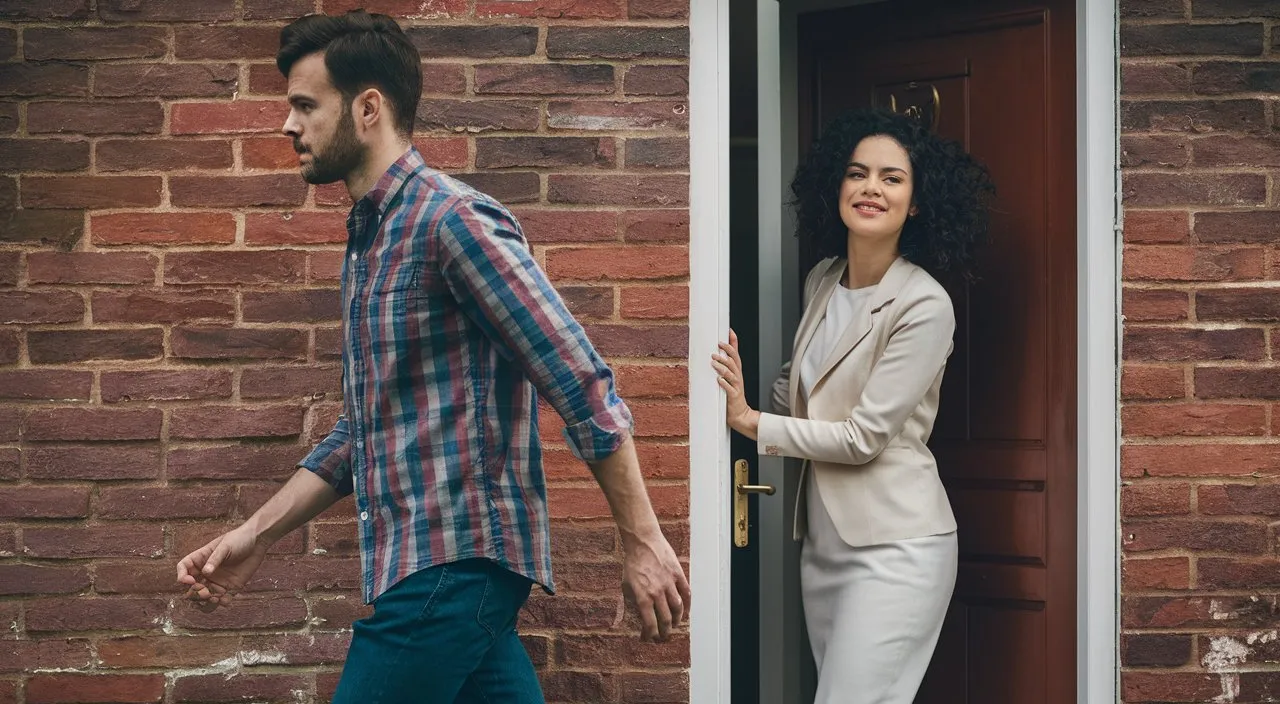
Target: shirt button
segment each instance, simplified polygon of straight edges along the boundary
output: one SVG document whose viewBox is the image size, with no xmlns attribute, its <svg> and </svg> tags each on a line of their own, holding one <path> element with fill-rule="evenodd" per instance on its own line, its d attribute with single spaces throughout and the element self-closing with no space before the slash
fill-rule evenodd
<svg viewBox="0 0 1280 704">
<path fill-rule="evenodd" d="M 358 255 L 356 253 L 352 253 L 350 256 L 350 260 L 354 262 L 358 259 Z"/>
<path fill-rule="evenodd" d="M 360 519 L 363 521 L 367 521 L 369 516 L 368 512 L 363 510 L 360 514 Z"/>
</svg>

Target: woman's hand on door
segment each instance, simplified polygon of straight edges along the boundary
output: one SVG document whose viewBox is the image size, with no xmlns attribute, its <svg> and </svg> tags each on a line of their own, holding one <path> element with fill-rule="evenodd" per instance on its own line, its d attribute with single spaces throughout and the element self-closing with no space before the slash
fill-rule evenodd
<svg viewBox="0 0 1280 704">
<path fill-rule="evenodd" d="M 727 342 L 718 343 L 720 351 L 712 356 L 712 365 L 718 375 L 717 379 L 718 385 L 726 392 L 726 421 L 730 428 L 753 440 L 756 439 L 760 413 L 750 408 L 746 401 L 741 361 L 736 333 L 730 328 Z"/>
</svg>

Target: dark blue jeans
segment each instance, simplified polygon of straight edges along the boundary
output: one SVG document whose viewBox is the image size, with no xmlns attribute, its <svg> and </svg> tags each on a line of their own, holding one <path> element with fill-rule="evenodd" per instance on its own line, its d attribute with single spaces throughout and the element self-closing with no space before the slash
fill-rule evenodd
<svg viewBox="0 0 1280 704">
<path fill-rule="evenodd" d="M 536 674 L 516 631 L 517 614 L 529 596 L 532 582 L 485 559 L 470 559 L 418 571 L 392 587 L 374 602 L 374 614 L 353 624 L 353 638 L 333 704 L 544 704 L 544 700 Z"/>
</svg>

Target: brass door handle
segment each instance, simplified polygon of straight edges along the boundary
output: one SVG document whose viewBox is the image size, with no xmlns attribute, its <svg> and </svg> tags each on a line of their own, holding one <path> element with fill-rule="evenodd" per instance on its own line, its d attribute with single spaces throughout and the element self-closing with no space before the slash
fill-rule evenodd
<svg viewBox="0 0 1280 704">
<path fill-rule="evenodd" d="M 735 460 L 733 481 L 734 493 L 733 499 L 734 545 L 739 548 L 748 546 L 748 497 L 751 493 L 770 495 L 775 494 L 775 488 L 770 485 L 756 485 L 748 484 L 749 478 L 749 465 L 745 459 Z"/>
</svg>

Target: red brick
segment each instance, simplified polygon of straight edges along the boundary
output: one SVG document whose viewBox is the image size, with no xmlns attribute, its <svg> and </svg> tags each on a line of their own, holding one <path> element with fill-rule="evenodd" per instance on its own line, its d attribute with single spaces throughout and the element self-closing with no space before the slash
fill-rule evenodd
<svg viewBox="0 0 1280 704">
<path fill-rule="evenodd" d="M 301 435 L 304 409 L 298 406 L 239 407 L 219 406 L 177 408 L 171 412 L 169 430 L 170 438 L 194 439 L 252 438 L 257 437 L 291 437 Z"/>
<path fill-rule="evenodd" d="M 0 442 L 11 442 L 16 443 L 20 438 L 21 421 L 26 411 L 25 406 L 13 405 L 0 406 Z M 18 479 L 18 471 L 19 457 L 17 448 L 0 448 L 0 479 Z"/>
<path fill-rule="evenodd" d="M 1280 560 L 1272 559 L 1218 558 L 1201 557 L 1197 561 L 1197 587 L 1204 589 L 1244 589 L 1253 590 L 1274 588 L 1280 585 Z"/>
<path fill-rule="evenodd" d="M 666 365 L 657 366 L 643 365 L 623 365 L 612 366 L 618 380 L 618 392 L 625 398 L 669 398 L 686 396 L 688 392 L 688 375 L 686 367 Z"/>
<path fill-rule="evenodd" d="M 386 14 L 394 17 L 410 19 L 439 19 L 466 14 L 468 3 L 464 0 L 325 0 L 324 6 L 325 12 L 338 13 L 358 8 L 362 8 L 369 12 Z"/>
<path fill-rule="evenodd" d="M 624 17 L 623 0 L 477 0 L 475 12 L 477 17 L 542 17 L 558 19 L 615 19 Z"/>
<path fill-rule="evenodd" d="M 469 157 L 468 150 L 468 139 L 451 137 L 422 137 L 414 140 L 414 145 L 422 154 L 426 162 L 437 169 L 461 169 L 467 166 Z"/>
<path fill-rule="evenodd" d="M 329 288 L 262 292 L 245 292 L 242 296 L 242 315 L 245 322 L 335 322 L 341 320 L 342 314 L 338 290 Z"/>
<path fill-rule="evenodd" d="M 669 129 L 682 130 L 688 127 L 688 112 L 686 103 L 665 101 L 638 102 L 572 101 L 552 101 L 547 108 L 547 125 L 553 129 L 608 130 L 664 130 Z"/>
<path fill-rule="evenodd" d="M 687 276 L 689 271 L 688 250 L 682 247 L 606 247 L 602 248 L 559 248 L 547 251 L 546 266 L 549 276 L 559 280 L 583 280 L 588 281 L 658 279 Z"/>
<path fill-rule="evenodd" d="M 1125 518 L 1182 515 L 1190 514 L 1191 509 L 1191 497 L 1192 493 L 1190 484 L 1184 482 L 1170 483 L 1139 482 L 1123 486 L 1121 493 L 1121 513 Z"/>
<path fill-rule="evenodd" d="M 543 692 L 548 701 L 583 702 L 618 702 L 617 683 L 600 673 L 565 670 L 549 670 L 540 677 Z"/>
<path fill-rule="evenodd" d="M 688 329 L 683 326 L 651 326 L 592 324 L 587 326 L 588 335 L 595 347 L 605 356 L 622 356 L 683 358 L 687 357 L 688 341 Z"/>
<path fill-rule="evenodd" d="M 1262 330 L 1250 328 L 1210 330 L 1154 328 L 1131 328 L 1124 333 L 1124 351 L 1126 359 L 1144 361 L 1233 360 L 1261 360 L 1264 356 Z"/>
<path fill-rule="evenodd" d="M 1280 485 L 1272 484 L 1215 484 L 1213 485 L 1201 485 L 1198 489 L 1197 505 L 1199 512 L 1208 515 L 1261 515 L 1271 517 L 1280 516 Z"/>
<path fill-rule="evenodd" d="M 652 704 L 687 701 L 689 696 L 689 678 L 686 672 L 671 671 L 659 673 L 637 672 L 621 672 L 616 675 L 620 692 L 620 702 L 631 704 Z"/>
<path fill-rule="evenodd" d="M 1252 289 L 1246 290 L 1236 289 L 1234 290 L 1206 290 L 1198 292 L 1196 296 L 1196 307 L 1197 319 L 1202 321 L 1221 320 L 1240 320 L 1254 322 L 1280 322 L 1280 291 L 1269 289 Z"/>
<path fill-rule="evenodd" d="M 101 376 L 100 387 L 102 402 L 109 403 L 136 401 L 159 401 L 215 399 L 229 399 L 232 392 L 232 376 L 230 370 L 192 368 L 182 369 L 127 371 L 104 371 Z"/>
<path fill-rule="evenodd" d="M 135 556 L 144 557 L 157 557 L 163 554 L 164 544 L 163 527 L 158 525 L 111 525 L 87 527 L 57 527 L 31 526 L 24 529 L 24 554 L 32 557 L 49 558 L 78 558 Z"/>
<path fill-rule="evenodd" d="M 289 398 L 301 398 L 311 400 L 317 400 L 329 397 L 337 398 L 341 396 L 341 369 L 334 367 L 270 367 L 245 369 L 242 373 L 241 384 L 241 399 Z"/>
<path fill-rule="evenodd" d="M 1274 138 L 1231 135 L 1233 136 L 1214 136 L 1192 141 L 1196 167 L 1271 167 L 1280 166 L 1280 141 Z"/>
<path fill-rule="evenodd" d="M 304 279 L 306 252 L 294 250 L 249 251 L 218 251 L 173 253 L 166 257 L 164 278 L 165 284 L 236 284 L 299 283 Z"/>
<path fill-rule="evenodd" d="M 612 286 L 558 286 L 557 290 L 571 314 L 575 317 L 581 319 L 592 318 L 607 319 L 612 317 L 614 309 L 614 290 Z"/>
<path fill-rule="evenodd" d="M 159 22 L 183 22 L 228 21 L 236 18 L 236 9 L 234 0 L 102 0 L 98 6 L 99 15 L 104 21 Z"/>
<path fill-rule="evenodd" d="M 93 252 L 33 252 L 27 255 L 28 281 L 35 284 L 149 284 L 154 282 L 157 258 L 151 254 L 128 252 L 101 253 Z"/>
<path fill-rule="evenodd" d="M 689 242 L 689 216 L 687 210 L 650 210 L 648 211 L 629 211 L 623 214 L 624 239 L 629 242 Z"/>
<path fill-rule="evenodd" d="M 245 635 L 244 640 L 244 648 L 260 652 L 282 653 L 289 663 L 297 665 L 342 665 L 346 658 L 351 636 L 347 633 L 325 633 L 323 634 L 293 634 L 285 635 L 265 634 Z M 345 561 L 341 563 L 345 566 L 351 564 Z M 358 598 L 354 592 L 351 598 Z"/>
<path fill-rule="evenodd" d="M 689 162 L 689 144 L 687 138 L 631 138 L 626 141 L 626 164 L 630 168 L 687 169 Z"/>
<path fill-rule="evenodd" d="M 23 486 L 5 487 L 0 485 L 0 519 L 30 519 L 83 518 L 88 516 L 89 504 L 89 490 L 84 488 L 61 487 Z"/>
<path fill-rule="evenodd" d="M 171 488 L 161 487 L 107 486 L 100 488 L 96 511 L 98 518 L 114 520 L 161 520 L 227 518 L 231 516 L 235 505 L 235 489 L 229 486 L 219 487 Z"/>
<path fill-rule="evenodd" d="M 553 26 L 548 29 L 546 44 L 547 57 L 554 59 L 607 58 L 614 59 L 660 58 L 682 58 L 688 56 L 689 32 L 688 27 L 599 27 Z"/>
<path fill-rule="evenodd" d="M 318 361 L 327 359 L 334 360 L 340 359 L 342 346 L 342 332 L 340 328 L 334 327 L 332 328 L 317 328 L 315 332 L 315 356 Z"/>
<path fill-rule="evenodd" d="M 22 181 L 22 203 L 24 208 L 54 208 L 93 209 L 159 206 L 161 198 L 161 179 L 157 176 L 85 176 L 33 177 L 23 176 Z"/>
<path fill-rule="evenodd" d="M 5 365 L 16 364 L 20 359 L 20 343 L 17 330 L 10 330 L 6 331 L 0 331 L 0 365 Z"/>
<path fill-rule="evenodd" d="M 575 243 L 590 242 L 609 242 L 618 240 L 618 214 L 610 211 L 527 209 L 518 208 L 513 211 L 527 239 L 533 244 Z"/>
<path fill-rule="evenodd" d="M 88 168 L 90 145 L 87 141 L 56 139 L 0 139 L 0 161 L 6 170 L 17 171 L 40 171 L 61 172 L 80 171 Z"/>
<path fill-rule="evenodd" d="M 553 486 L 548 488 L 548 508 L 551 519 L 584 519 L 607 518 L 612 515 L 603 493 L 597 488 L 580 488 Z M 647 487 L 655 512 L 661 519 L 688 515 L 688 488 L 682 485 L 667 486 L 651 485 Z"/>
<path fill-rule="evenodd" d="M 169 339 L 173 357 L 188 359 L 305 359 L 307 354 L 307 336 L 305 331 L 292 329 L 237 328 L 221 326 L 185 326 L 174 328 Z"/>
<path fill-rule="evenodd" d="M 233 164 L 231 142 L 227 140 L 197 140 L 186 139 L 102 140 L 96 146 L 96 167 L 99 172 L 105 172 L 204 169 L 230 169 Z M 104 217 L 143 217 L 143 214 L 126 214 L 119 216 L 99 216 Z M 180 217 L 198 216 L 202 214 L 184 213 Z M 152 217 L 162 217 L 162 214 L 146 214 Z"/>
<path fill-rule="evenodd" d="M 30 441 L 83 441 L 160 440 L 163 411 L 157 408 L 113 409 L 73 407 L 49 408 L 36 408 L 28 414 L 23 431 L 24 439 Z"/>
<path fill-rule="evenodd" d="M 538 174 L 533 172 L 473 172 L 453 175 L 473 188 L 502 202 L 510 204 L 539 201 L 541 194 L 541 182 Z"/>
<path fill-rule="evenodd" d="M 15 251 L 0 251 L 0 286 L 15 286 L 18 282 L 21 265 L 21 256 L 19 252 Z"/>
<path fill-rule="evenodd" d="M 96 561 L 93 584 L 95 592 L 99 594 L 134 593 L 143 594 L 160 594 L 172 596 L 180 592 L 176 580 L 175 561 L 167 559 L 137 559 L 122 561 Z M 107 661 L 106 653 L 100 649 L 100 657 Z M 154 667 L 160 663 L 154 662 L 141 666 Z M 200 664 L 208 665 L 211 661 L 207 661 Z"/>
<path fill-rule="evenodd" d="M 170 450 L 167 461 L 168 475 L 171 479 L 193 480 L 198 479 L 220 480 L 241 479 L 261 480 L 274 478 L 282 479 L 292 475 L 298 462 L 304 457 L 308 449 L 298 446 L 274 445 L 231 445 L 208 448 Z"/>
<path fill-rule="evenodd" d="M 474 89 L 476 94 L 557 95 L 607 95 L 615 92 L 613 67 L 606 64 L 482 64 L 474 67 Z"/>
<path fill-rule="evenodd" d="M 28 601 L 25 605 L 25 625 L 28 632 L 91 631 L 110 630 L 149 630 L 158 628 L 168 609 L 168 600 L 155 598 L 96 598 L 73 597 L 69 598 L 47 598 Z"/>
<path fill-rule="evenodd" d="M 51 566 L 9 563 L 0 563 L 0 595 L 7 596 L 41 594 L 39 595 L 77 593 L 88 587 L 90 583 L 88 572 L 84 566 Z M 32 647 L 30 644 L 18 647 Z"/>
<path fill-rule="evenodd" d="M 67 291 L 25 291 L 0 291 L 0 324 L 40 324 L 78 322 L 83 321 L 85 308 L 83 298 L 78 293 Z"/>
<path fill-rule="evenodd" d="M 1280 241 L 1280 211 L 1197 213 L 1195 220 L 1195 236 L 1200 242 L 1219 243 L 1274 244 Z"/>
<path fill-rule="evenodd" d="M 1123 100 L 1121 106 L 1121 124 L 1123 132 L 1136 131 L 1181 132 L 1199 134 L 1213 132 L 1261 132 L 1266 130 L 1265 115 L 1261 101 L 1247 100 L 1172 100 L 1168 101 L 1150 100 L 1139 101 Z"/>
<path fill-rule="evenodd" d="M 235 241 L 236 225 L 234 217 L 227 213 L 126 213 L 93 215 L 91 219 L 92 239 L 96 245 L 110 245 L 147 244 L 151 245 L 186 244 L 229 244 Z"/>
<path fill-rule="evenodd" d="M 113 668 L 163 668 L 206 667 L 213 663 L 236 657 L 240 650 L 238 637 L 229 637 L 210 634 L 201 634 L 194 636 L 131 636 L 101 640 L 98 644 L 98 653 L 104 667 Z M 193 608 L 179 603 L 178 609 Z"/>
<path fill-rule="evenodd" d="M 273 63 L 253 64 L 249 66 L 249 83 L 247 92 L 257 96 L 284 96 L 287 91 L 287 80 L 280 74 L 276 65 Z"/>
<path fill-rule="evenodd" d="M 95 96 L 116 97 L 136 97 L 141 98 L 158 96 L 168 98 L 209 97 L 232 97 L 237 91 L 239 79 L 239 68 L 233 64 L 161 64 L 104 64 L 96 68 L 93 88 Z"/>
<path fill-rule="evenodd" d="M 1124 136 L 1121 140 L 1121 166 L 1126 168 L 1143 167 L 1179 168 L 1187 166 L 1190 161 L 1191 148 L 1187 138 L 1180 136 L 1147 136 Z"/>
<path fill-rule="evenodd" d="M 242 158 L 245 167 L 253 169 L 269 169 L 273 170 L 298 168 L 299 164 L 299 155 L 295 150 L 291 139 L 287 137 L 259 137 L 242 140 Z"/>
<path fill-rule="evenodd" d="M 1121 698 L 1127 704 L 1137 704 L 1151 702 L 1170 704 L 1174 702 L 1189 702 L 1208 701 L 1222 694 L 1221 676 L 1216 674 L 1189 672 L 1124 672 L 1121 676 Z"/>
<path fill-rule="evenodd" d="M 167 31 L 164 27 L 135 26 L 125 27 L 27 27 L 23 34 L 23 48 L 25 60 L 32 61 L 104 60 L 138 58 L 163 58 L 168 48 Z"/>
<path fill-rule="evenodd" d="M 422 93 L 427 96 L 442 95 L 461 95 L 467 92 L 467 79 L 464 66 L 459 64 L 450 64 L 433 62 L 423 64 L 423 72 Z"/>
<path fill-rule="evenodd" d="M 104 704 L 161 702 L 164 696 L 165 676 L 158 674 L 120 675 L 92 674 L 72 674 L 61 673 L 49 675 L 37 675 L 28 680 L 26 692 L 26 704 L 57 704 L 69 701 L 91 701 Z M 124 2 L 124 0 L 103 0 L 107 2 Z"/>
<path fill-rule="evenodd" d="M 283 213 L 251 213 L 246 215 L 245 244 L 256 245 L 333 244 L 346 242 L 346 214 L 339 212 L 307 212 L 300 211 Z"/>
<path fill-rule="evenodd" d="M 88 135 L 107 134 L 160 134 L 164 120 L 164 114 L 160 102 L 31 102 L 27 110 L 27 129 L 31 134 L 48 133 L 80 133 Z"/>
<path fill-rule="evenodd" d="M 210 702 L 211 693 L 216 692 L 217 701 L 288 701 L 297 697 L 297 692 L 305 691 L 309 686 L 308 678 L 300 674 L 240 674 L 229 678 L 222 674 L 180 676 L 176 678 L 173 692 L 174 702 Z M 239 604 L 231 612 L 234 617 L 239 615 Z"/>
<path fill-rule="evenodd" d="M 535 592 L 528 601 L 521 615 L 521 627 L 533 629 L 572 629 L 577 630 L 606 629 L 612 626 L 621 600 L 621 594 L 605 596 L 583 596 L 557 595 L 554 599 Z"/>
<path fill-rule="evenodd" d="M 518 100 L 464 100 L 428 99 L 421 102 L 417 111 L 416 127 L 420 130 L 428 130 L 482 132 L 492 130 L 534 131 L 540 124 L 540 110 L 537 102 Z"/>
<path fill-rule="evenodd" d="M 1162 400 L 1186 397 L 1186 375 L 1181 367 L 1153 366 L 1125 363 L 1123 367 L 1121 383 L 1121 398 L 1128 400 Z"/>
<path fill-rule="evenodd" d="M 1168 206 L 1185 205 L 1230 206 L 1263 205 L 1266 201 L 1266 180 L 1259 174 L 1184 173 L 1129 173 L 1124 180 L 1123 193 L 1125 206 Z"/>
<path fill-rule="evenodd" d="M 533 167 L 581 166 L 613 166 L 616 161 L 616 148 L 613 140 L 609 138 L 579 137 L 495 137 L 476 139 L 476 167 L 481 168 Z"/>
<path fill-rule="evenodd" d="M 1280 379 L 1273 369 L 1258 368 L 1198 367 L 1194 375 L 1196 398 L 1239 398 L 1280 399 Z"/>
<path fill-rule="evenodd" d="M 642 402 L 633 402 L 629 405 L 635 416 L 637 437 L 682 437 L 688 435 L 688 406 L 681 404 Z"/>
<path fill-rule="evenodd" d="M 372 608 L 362 604 L 359 598 L 354 596 L 318 599 L 311 602 L 312 628 L 328 630 L 333 629 L 348 629 L 354 621 L 372 615 Z"/>
<path fill-rule="evenodd" d="M 360 552 L 360 546 L 357 525 L 353 522 L 338 523 L 326 522 L 312 523 L 311 530 L 311 545 L 313 549 L 322 550 L 325 554 L 335 556 L 358 556 Z"/>
<path fill-rule="evenodd" d="M 308 12 L 313 12 L 315 8 L 313 0 L 245 0 L 243 5 L 244 9 L 244 16 L 245 20 L 280 19 L 292 20 Z"/>
<path fill-rule="evenodd" d="M 14 102 L 6 102 L 0 101 L 0 134 L 7 134 L 15 132 L 18 125 L 18 104 Z"/>
<path fill-rule="evenodd" d="M 622 289 L 621 310 L 623 318 L 644 319 L 683 319 L 688 317 L 689 303 L 689 289 L 685 284 L 675 286 L 627 287 Z"/>
<path fill-rule="evenodd" d="M 618 205 L 632 207 L 658 206 L 662 207 L 687 205 L 688 177 L 681 175 L 654 175 L 646 176 L 553 174 L 548 179 L 548 201 L 555 203 L 567 203 L 591 205 Z"/>
<path fill-rule="evenodd" d="M 275 597 L 271 598 L 238 598 L 231 609 L 208 614 L 195 609 L 174 609 L 174 625 L 184 628 L 196 630 L 235 630 L 255 628 L 299 628 L 305 623 L 307 616 L 306 604 L 302 599 L 294 597 Z"/>
<path fill-rule="evenodd" d="M 1261 435 L 1266 431 L 1265 407 L 1261 405 L 1221 404 L 1197 404 L 1128 405 L 1122 409 L 1122 426 L 1125 436 L 1148 436 L 1152 437 L 1226 435 L 1244 436 Z"/>
<path fill-rule="evenodd" d="M 352 202 L 344 184 L 339 182 L 312 187 L 314 204 L 324 207 L 330 206 L 341 207 L 344 212 L 349 211 Z"/>
<path fill-rule="evenodd" d="M 1240 521 L 1217 521 L 1197 518 L 1189 519 L 1132 520 L 1125 522 L 1123 548 L 1130 552 L 1160 550 L 1173 548 L 1232 553 L 1263 553 L 1268 547 L 1268 538 L 1266 524 Z"/>
<path fill-rule="evenodd" d="M 289 110 L 287 103 L 279 100 L 241 100 L 229 102 L 197 103 L 178 103 L 173 106 L 171 120 L 171 133 L 175 135 L 186 134 L 220 134 L 266 132 L 275 132 L 281 130 Z"/>
<path fill-rule="evenodd" d="M 79 639 L 47 639 L 45 640 L 19 640 L 9 641 L 10 648 L 5 649 L 13 654 L 0 662 L 0 670 L 11 672 L 20 672 L 38 669 L 86 668 L 91 662 L 87 641 Z"/>
<path fill-rule="evenodd" d="M 1136 472 L 1151 476 L 1175 477 L 1242 476 L 1280 476 L 1280 445 L 1220 445 L 1197 444 L 1193 445 L 1128 445 L 1122 448 L 1121 461 L 1127 472 Z"/>
<path fill-rule="evenodd" d="M 688 67 L 684 65 L 638 65 L 629 68 L 624 78 L 624 93 L 628 95 L 659 96 L 688 96 Z"/>
<path fill-rule="evenodd" d="M 308 259 L 308 273 L 307 280 L 309 284 L 328 283 L 338 283 L 345 258 L 342 251 L 330 250 L 310 253 Z"/>
<path fill-rule="evenodd" d="M 1126 96 L 1146 94 L 1185 94 L 1190 92 L 1190 81 L 1191 73 L 1188 67 L 1180 64 L 1166 63 L 1153 64 L 1147 63 L 1132 63 L 1121 61 L 1121 69 L 1120 88 Z"/>
<path fill-rule="evenodd" d="M 180 207 L 230 208 L 248 207 L 295 206 L 303 204 L 306 194 L 306 185 L 299 176 L 291 174 L 239 176 L 172 176 L 169 181 L 170 197 L 173 205 Z"/>
<path fill-rule="evenodd" d="M 1123 313 L 1126 319 L 1132 321 L 1163 322 L 1174 322 L 1187 320 L 1190 307 L 1188 292 L 1160 289 L 1145 289 L 1125 288 L 1123 292 Z"/>
<path fill-rule="evenodd" d="M 1217 596 L 1213 598 L 1197 597 L 1128 597 L 1123 600 L 1122 611 L 1122 624 L 1128 628 L 1215 628 L 1230 627 L 1239 628 L 1268 626 L 1274 622 L 1276 611 L 1276 595 L 1251 596 Z"/>
<path fill-rule="evenodd" d="M 1185 557 L 1138 559 L 1127 557 L 1122 562 L 1122 580 L 1124 593 L 1153 589 L 1166 590 L 1184 590 L 1190 587 L 1190 572 L 1189 559 Z"/>
<path fill-rule="evenodd" d="M 28 331 L 28 354 L 33 364 L 59 363 L 97 360 L 134 360 L 159 358 L 163 353 L 163 330 L 159 328 L 141 328 L 125 330 L 78 330 Z"/>
<path fill-rule="evenodd" d="M 85 97 L 88 93 L 89 70 L 86 66 L 60 63 L 37 64 L 33 63 L 9 63 L 0 65 L 0 95 L 28 97 Z"/>
<path fill-rule="evenodd" d="M 1170 55 L 1186 56 L 1201 55 L 1235 55 L 1248 56 L 1261 55 L 1263 47 L 1263 25 L 1259 23 L 1196 25 L 1181 23 L 1167 24 L 1137 25 L 1127 24 L 1121 27 L 1121 51 L 1127 56 Z"/>
<path fill-rule="evenodd" d="M 219 60 L 274 59 L 280 43 L 280 31 L 275 27 L 246 25 L 242 26 L 182 26 L 175 28 L 175 58 L 182 60 Z"/>
<path fill-rule="evenodd" d="M 8 0 L 0 9 L 0 17 L 9 20 L 27 19 L 32 20 L 73 19 L 85 19 L 89 13 L 89 0 Z"/>
<path fill-rule="evenodd" d="M 37 447 L 25 449 L 27 477 L 34 479 L 77 480 L 105 480 L 154 479 L 160 475 L 162 456 L 160 450 L 155 447 L 108 445 L 95 446 Z"/>
<path fill-rule="evenodd" d="M 1178 0 L 1127 0 L 1120 8 L 1120 16 L 1126 18 L 1174 18 L 1181 19 L 1187 16 L 1185 3 Z"/>
<path fill-rule="evenodd" d="M 46 370 L 14 370 L 0 372 L 0 399 L 13 400 L 33 400 L 56 401 L 89 400 L 93 374 L 88 372 L 54 371 Z"/>
<path fill-rule="evenodd" d="M 266 561 L 247 587 L 250 591 L 345 590 L 358 589 L 361 582 L 359 560 L 351 558 L 283 557 L 279 559 Z"/>
<path fill-rule="evenodd" d="M 682 19 L 688 17 L 689 5 L 689 0 L 628 0 L 628 16 L 633 19 Z"/>
<path fill-rule="evenodd" d="M 233 321 L 235 313 L 234 298 L 232 292 L 225 290 L 152 290 L 143 289 L 124 291 L 94 291 L 92 300 L 94 321 L 98 323 L 178 323 L 199 320 L 214 320 Z"/>
<path fill-rule="evenodd" d="M 530 56 L 535 53 L 538 41 L 538 28 L 533 26 L 510 26 L 490 24 L 465 26 L 414 26 L 405 30 L 423 57 L 428 59 L 460 57 L 473 58 L 484 58 Z"/>
</svg>

